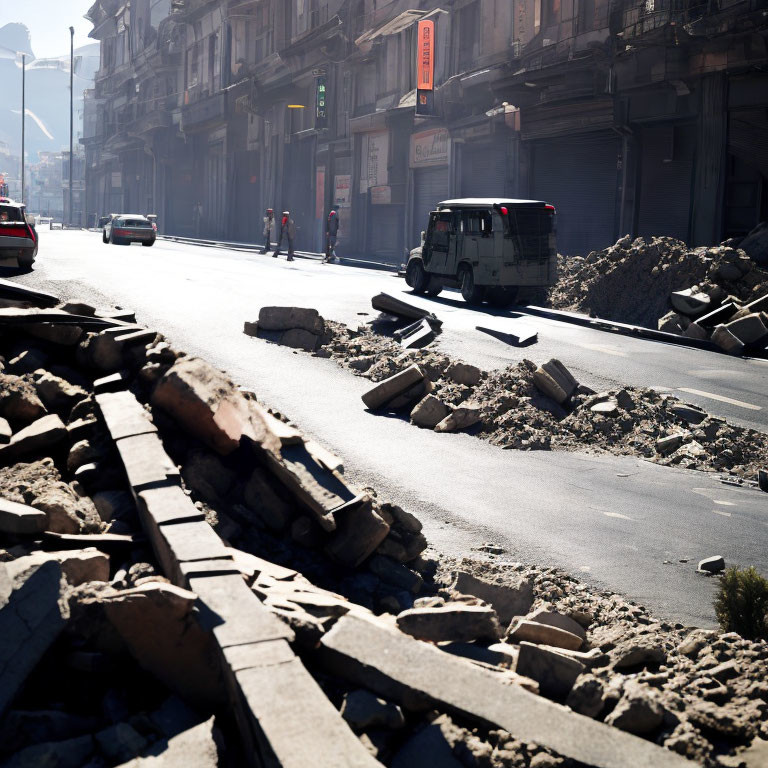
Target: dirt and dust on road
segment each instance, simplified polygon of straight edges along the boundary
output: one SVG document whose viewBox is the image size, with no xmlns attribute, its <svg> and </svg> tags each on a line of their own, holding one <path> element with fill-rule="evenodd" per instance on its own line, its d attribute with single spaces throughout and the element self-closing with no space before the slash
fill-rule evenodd
<svg viewBox="0 0 768 768">
<path fill-rule="evenodd" d="M 16 298 L 0 315 L 0 633 L 0 758 L 3 766 L 148 766 L 168 765 L 227 766 L 386 765 L 398 768 L 438 765 L 484 768 L 667 766 L 740 764 L 759 754 L 768 735 L 768 644 L 666 623 L 615 594 L 597 593 L 562 572 L 505 562 L 491 546 L 481 559 L 447 560 L 428 548 L 417 514 L 381 499 L 375 490 L 350 487 L 337 458 L 207 363 L 174 349 L 157 332 L 136 325 L 129 313 L 98 312 L 82 302 L 50 309 L 22 308 Z M 322 330 L 315 314 L 289 311 L 282 321 L 295 330 Z M 549 368 L 550 386 L 566 385 L 562 370 Z M 288 340 L 307 344 L 309 337 L 294 332 Z"/>
<path fill-rule="evenodd" d="M 559 257 L 559 282 L 550 290 L 548 302 L 552 308 L 582 312 L 601 318 L 643 326 L 700 340 L 710 339 L 728 353 L 764 353 L 768 340 L 768 265 L 764 260 L 761 266 L 731 240 L 718 246 L 690 248 L 683 242 L 667 237 L 655 237 L 648 240 L 625 236 L 607 249 L 592 252 L 585 257 Z"/>
<path fill-rule="evenodd" d="M 768 434 L 731 424 L 673 396 L 650 389 L 631 386 L 598 393 L 577 382 L 556 360 L 541 367 L 527 359 L 501 370 L 487 371 L 454 359 L 436 350 L 432 342 L 421 348 L 407 349 L 392 334 L 391 317 L 355 328 L 320 318 L 314 310 L 293 310 L 313 313 L 313 327 L 259 330 L 260 323 L 247 323 L 246 333 L 266 335 L 270 340 L 311 351 L 318 356 L 332 358 L 340 365 L 376 383 L 393 381 L 365 404 L 374 409 L 401 413 L 417 426 L 443 432 L 466 430 L 503 448 L 525 450 L 566 450 L 637 456 L 665 465 L 722 473 L 738 481 L 757 483 L 760 470 L 765 468 Z M 562 380 L 562 387 L 552 386 L 552 375 Z M 286 326 L 298 321 L 286 319 Z"/>
</svg>

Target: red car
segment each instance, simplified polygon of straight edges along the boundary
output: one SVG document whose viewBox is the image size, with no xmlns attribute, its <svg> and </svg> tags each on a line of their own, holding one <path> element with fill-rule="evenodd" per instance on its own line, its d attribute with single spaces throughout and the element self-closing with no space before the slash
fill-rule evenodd
<svg viewBox="0 0 768 768">
<path fill-rule="evenodd" d="M 25 213 L 25 206 L 6 197 L 0 197 L 0 266 L 30 268 L 33 263 L 38 251 L 38 235 L 33 225 L 28 222 Z"/>
</svg>

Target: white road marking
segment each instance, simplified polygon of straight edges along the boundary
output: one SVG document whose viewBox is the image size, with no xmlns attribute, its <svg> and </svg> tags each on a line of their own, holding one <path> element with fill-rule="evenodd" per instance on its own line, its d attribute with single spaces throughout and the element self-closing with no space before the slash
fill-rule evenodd
<svg viewBox="0 0 768 768">
<path fill-rule="evenodd" d="M 735 399 L 720 395 L 706 392 L 696 389 L 683 387 L 677 389 L 680 391 L 727 403 L 750 410 L 761 411 L 762 407 Z"/>
<path fill-rule="evenodd" d="M 721 510 L 715 509 L 714 508 L 713 513 L 730 518 L 732 516 L 730 512 L 726 512 Z"/>
<path fill-rule="evenodd" d="M 612 512 L 602 512 L 605 516 L 613 518 L 617 518 L 627 520 L 631 520 L 633 519 L 629 517 L 620 513 Z"/>
<path fill-rule="evenodd" d="M 736 505 L 732 502 L 721 500 L 713 500 L 713 503 L 723 506 L 734 506 Z"/>
<path fill-rule="evenodd" d="M 580 566 L 579 569 L 582 572 L 587 572 L 591 571 L 591 567 L 589 566 Z"/>
<path fill-rule="evenodd" d="M 577 343 L 577 346 L 594 351 L 600 352 L 606 354 L 621 357 L 628 357 L 627 353 L 610 346 L 606 345 L 587 343 Z"/>
</svg>

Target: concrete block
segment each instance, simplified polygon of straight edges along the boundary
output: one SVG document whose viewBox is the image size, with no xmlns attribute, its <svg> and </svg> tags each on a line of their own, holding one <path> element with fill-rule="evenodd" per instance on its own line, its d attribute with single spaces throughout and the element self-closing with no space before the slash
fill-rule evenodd
<svg viewBox="0 0 768 768">
<path fill-rule="evenodd" d="M 462 405 L 453 409 L 451 413 L 435 426 L 434 430 L 437 432 L 454 432 L 470 428 L 481 421 L 481 410 L 480 406 L 474 405 Z"/>
<path fill-rule="evenodd" d="M 55 560 L 37 561 L 23 557 L 7 563 L 0 563 L 0 717 L 4 713 L 30 673 L 62 630 L 68 616 L 60 602 L 61 566 Z"/>
<path fill-rule="evenodd" d="M 122 764 L 117 768 L 188 768 L 193 765 L 197 768 L 216 768 L 220 765 L 217 745 L 214 736 L 214 718 L 179 733 L 167 739 L 159 740 L 140 756 Z"/>
<path fill-rule="evenodd" d="M 670 298 L 672 306 L 675 310 L 689 317 L 695 317 L 704 314 L 710 309 L 712 302 L 708 294 L 701 292 L 695 292 L 691 289 L 672 292 Z"/>
<path fill-rule="evenodd" d="M 259 329 L 265 331 L 285 331 L 293 329 L 300 329 L 316 335 L 321 335 L 324 331 L 324 321 L 316 309 L 309 308 L 291 307 L 270 306 L 262 307 L 259 313 L 258 324 Z"/>
<path fill-rule="evenodd" d="M 422 381 L 425 377 L 421 369 L 416 365 L 412 365 L 404 370 L 380 382 L 362 396 L 363 401 L 367 408 L 374 410 L 381 407 L 410 388 Z"/>
<path fill-rule="evenodd" d="M 58 415 L 52 414 L 38 419 L 28 426 L 13 435 L 10 442 L 0 448 L 0 463 L 7 463 L 14 462 L 22 458 L 42 455 L 61 444 L 67 437 L 67 432 L 64 424 Z"/>
<path fill-rule="evenodd" d="M 15 535 L 30 535 L 44 531 L 47 523 L 47 517 L 46 513 L 26 505 L 0 498 L 0 533 Z"/>
<path fill-rule="evenodd" d="M 347 614 L 321 639 L 319 660 L 331 672 L 384 698 L 412 710 L 450 709 L 487 727 L 504 729 L 520 740 L 539 744 L 564 756 L 598 768 L 675 768 L 690 767 L 690 763 L 680 756 L 653 744 L 567 710 L 518 686 L 500 680 L 491 672 L 373 621 Z"/>
<path fill-rule="evenodd" d="M 285 331 L 281 334 L 280 341 L 281 345 L 312 352 L 317 348 L 320 338 L 318 335 L 306 330 L 299 328 L 294 328 Z"/>
<path fill-rule="evenodd" d="M 743 351 L 744 345 L 725 325 L 717 325 L 714 330 L 711 337 L 712 341 L 729 354 L 739 354 Z"/>
<path fill-rule="evenodd" d="M 586 666 L 578 660 L 558 653 L 557 649 L 544 647 L 523 641 L 520 645 L 516 669 L 517 674 L 534 679 L 539 685 L 540 690 L 543 695 L 558 700 L 564 700 L 570 691 L 579 675 L 586 671 Z"/>
<path fill-rule="evenodd" d="M 129 483 L 136 493 L 145 487 L 170 484 L 178 484 L 180 480 L 179 470 L 166 453 L 158 436 L 154 433 L 147 433 L 121 439 L 117 443 L 117 448 L 123 463 Z"/>
<path fill-rule="evenodd" d="M 377 310 L 384 313 L 414 320 L 419 320 L 423 318 L 429 318 L 430 324 L 442 324 L 433 314 L 427 310 L 419 308 L 401 299 L 392 296 L 386 293 L 380 293 L 372 298 L 372 307 Z"/>
<path fill-rule="evenodd" d="M 109 582 L 110 564 L 109 556 L 93 547 L 89 547 L 81 550 L 43 551 L 34 552 L 27 557 L 30 564 L 54 561 L 58 563 L 65 578 L 70 586 L 78 586 L 87 582 L 94 581 Z"/>
<path fill-rule="evenodd" d="M 570 632 L 553 625 L 540 623 L 532 620 L 522 619 L 511 626 L 507 638 L 508 642 L 519 643 L 524 641 L 537 644 L 545 645 L 572 650 L 579 650 L 583 642 L 581 637 Z"/>
<path fill-rule="evenodd" d="M 433 429 L 449 415 L 450 411 L 449 407 L 433 395 L 427 395 L 415 406 L 411 412 L 410 417 L 411 422 L 418 426 L 426 428 Z"/>
<path fill-rule="evenodd" d="M 703 326 L 696 322 L 692 322 L 683 332 L 682 335 L 687 338 L 698 340 L 705 340 L 708 336 L 707 332 Z"/>
<path fill-rule="evenodd" d="M 768 329 L 764 323 L 760 313 L 750 313 L 736 320 L 733 320 L 725 325 L 725 328 L 744 345 L 757 344 L 768 336 Z"/>
<path fill-rule="evenodd" d="M 533 380 L 538 389 L 561 405 L 569 399 L 578 387 L 578 383 L 563 364 L 558 360 L 553 358 L 535 370 Z"/>
<path fill-rule="evenodd" d="M 147 412 L 136 399 L 134 395 L 126 391 L 96 393 L 95 400 L 101 411 L 108 429 L 113 440 L 117 441 L 127 437 L 132 437 L 146 434 L 157 433 L 157 429 L 152 422 Z"/>
<path fill-rule="evenodd" d="M 397 626 L 403 632 L 418 639 L 433 642 L 444 642 L 448 641 L 467 642 L 478 640 L 495 642 L 501 638 L 502 632 L 497 615 L 493 609 L 487 606 L 470 605 L 462 603 L 450 603 L 442 606 L 415 608 L 401 612 L 397 617 Z"/>
<path fill-rule="evenodd" d="M 370 556 L 388 535 L 390 527 L 374 510 L 371 498 L 365 494 L 334 512 L 336 528 L 329 543 L 325 547 L 326 553 L 337 562 L 349 568 L 355 568 Z"/>
<path fill-rule="evenodd" d="M 711 328 L 719 324 L 727 322 L 738 311 L 738 307 L 734 302 L 730 301 L 708 313 L 697 318 L 696 323 L 701 326 L 707 328 Z"/>
<path fill-rule="evenodd" d="M 453 591 L 463 594 L 474 596 L 490 604 L 497 613 L 503 626 L 508 626 L 515 616 L 524 616 L 529 612 L 533 603 L 533 585 L 527 578 L 520 576 L 514 584 L 498 584 L 483 580 L 471 574 L 459 571 L 451 587 Z"/>
</svg>

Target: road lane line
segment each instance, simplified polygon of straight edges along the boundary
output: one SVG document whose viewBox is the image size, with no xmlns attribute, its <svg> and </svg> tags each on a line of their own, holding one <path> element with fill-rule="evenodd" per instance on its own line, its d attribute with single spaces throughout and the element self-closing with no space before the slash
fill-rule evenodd
<svg viewBox="0 0 768 768">
<path fill-rule="evenodd" d="M 715 509 L 714 508 L 713 513 L 726 517 L 730 518 L 732 516 L 730 512 L 726 512 L 721 510 Z"/>
<path fill-rule="evenodd" d="M 713 500 L 713 503 L 718 505 L 725 506 L 735 506 L 735 503 L 729 501 L 719 500 Z"/>
<path fill-rule="evenodd" d="M 758 411 L 762 410 L 762 407 L 724 396 L 712 393 L 705 392 L 697 389 L 683 387 L 677 389 L 680 391 L 727 403 L 733 405 L 746 409 Z"/>
<path fill-rule="evenodd" d="M 610 355 L 621 357 L 628 357 L 627 353 L 607 345 L 588 343 L 583 343 L 575 342 L 576 346 Z"/>
</svg>

